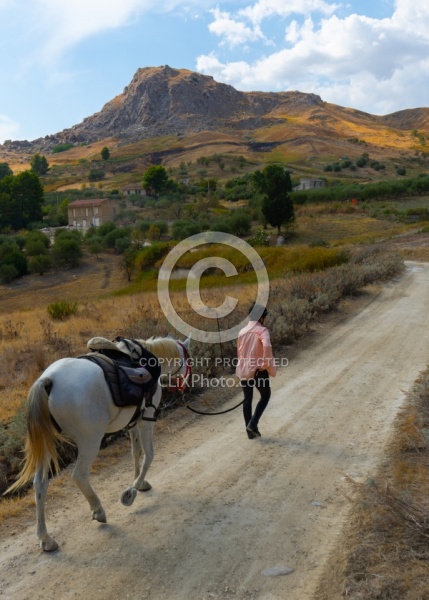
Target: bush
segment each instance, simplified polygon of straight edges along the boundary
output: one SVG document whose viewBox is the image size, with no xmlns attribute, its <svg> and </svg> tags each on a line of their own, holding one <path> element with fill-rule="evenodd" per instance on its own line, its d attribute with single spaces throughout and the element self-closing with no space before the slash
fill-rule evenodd
<svg viewBox="0 0 429 600">
<path fill-rule="evenodd" d="M 240 211 L 230 216 L 229 220 L 229 224 L 231 233 L 237 236 L 241 237 L 249 233 L 251 228 L 251 221 L 249 215 L 245 213 Z"/>
<path fill-rule="evenodd" d="M 131 244 L 130 243 L 130 228 L 124 228 L 117 228 L 113 229 L 102 238 L 102 243 L 105 248 L 115 248 L 118 240 L 125 237 L 128 241 L 127 245 Z"/>
<path fill-rule="evenodd" d="M 129 248 L 130 248 L 132 242 L 131 241 L 130 237 L 126 236 L 122 236 L 124 237 L 118 237 L 115 241 L 115 252 L 119 254 L 123 254 Z"/>
<path fill-rule="evenodd" d="M 33 256 L 39 254 L 46 254 L 50 246 L 50 241 L 49 237 L 39 230 L 32 231 L 26 236 L 24 245 L 27 256 Z M 36 249 L 40 249 L 40 252 L 35 251 Z"/>
<path fill-rule="evenodd" d="M 44 244 L 41 240 L 30 240 L 26 242 L 25 252 L 28 257 L 32 257 L 48 253 L 48 250 Z"/>
<path fill-rule="evenodd" d="M 0 245 L 0 263 L 3 267 L 8 266 L 13 266 L 16 272 L 15 277 L 18 277 L 27 274 L 27 262 L 26 258 L 16 243 L 10 242 L 5 242 Z M 5 275 L 7 272 L 12 273 L 12 270 L 4 270 Z"/>
<path fill-rule="evenodd" d="M 248 240 L 247 240 L 250 245 L 256 247 L 265 246 L 269 246 L 270 244 L 271 238 L 270 234 L 269 234 L 262 229 L 258 229 L 254 236 Z"/>
<path fill-rule="evenodd" d="M 19 274 L 16 268 L 13 264 L 3 264 L 1 265 L 0 266 L 0 282 L 3 284 L 7 284 L 11 282 L 11 281 L 19 276 Z"/>
<path fill-rule="evenodd" d="M 202 226 L 198 223 L 184 220 L 180 220 L 175 222 L 172 226 L 172 235 L 173 239 L 178 240 L 182 240 L 199 233 L 202 231 Z"/>
<path fill-rule="evenodd" d="M 138 253 L 136 260 L 136 266 L 141 270 L 154 268 L 158 261 L 166 256 L 172 248 L 171 244 L 160 242 L 156 242 L 151 245 L 145 248 Z"/>
<path fill-rule="evenodd" d="M 103 224 L 98 227 L 98 234 L 101 238 L 105 236 L 109 233 L 117 228 L 117 227 L 114 223 L 109 221 Z"/>
<path fill-rule="evenodd" d="M 57 320 L 64 320 L 69 317 L 76 314 L 78 309 L 78 302 L 59 301 L 48 305 L 47 310 L 52 319 Z"/>
<path fill-rule="evenodd" d="M 88 176 L 88 180 L 91 181 L 99 181 L 105 178 L 105 174 L 104 170 L 100 169 L 91 169 Z"/>
<path fill-rule="evenodd" d="M 63 267 L 75 267 L 79 265 L 82 254 L 81 245 L 79 241 L 70 237 L 62 236 L 58 236 L 52 248 L 52 258 L 54 266 Z"/>
<path fill-rule="evenodd" d="M 308 331 L 311 322 L 313 318 L 313 312 L 310 301 L 304 299 L 292 298 L 287 301 L 281 301 L 275 304 L 270 310 L 272 322 L 272 332 L 271 336 L 273 345 L 279 345 L 290 344 Z"/>
<path fill-rule="evenodd" d="M 74 147 L 74 144 L 72 143 L 64 143 L 56 145 L 52 149 L 52 154 L 59 153 L 66 151 Z"/>
<path fill-rule="evenodd" d="M 37 273 L 41 275 L 48 271 L 52 268 L 52 261 L 50 257 L 45 254 L 39 254 L 41 255 L 31 256 L 28 262 L 28 266 L 29 272 L 33 274 Z"/>
</svg>

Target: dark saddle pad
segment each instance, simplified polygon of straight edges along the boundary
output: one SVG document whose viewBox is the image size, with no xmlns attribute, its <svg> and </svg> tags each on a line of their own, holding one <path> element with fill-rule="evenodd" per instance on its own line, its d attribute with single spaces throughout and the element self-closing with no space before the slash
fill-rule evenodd
<svg viewBox="0 0 429 600">
<path fill-rule="evenodd" d="M 93 352 L 77 357 L 92 361 L 102 369 L 107 383 L 110 389 L 114 403 L 118 407 L 130 406 L 141 407 L 144 399 L 150 399 L 153 392 L 154 382 L 148 370 L 134 362 L 120 351 L 111 350 L 100 352 Z"/>
</svg>

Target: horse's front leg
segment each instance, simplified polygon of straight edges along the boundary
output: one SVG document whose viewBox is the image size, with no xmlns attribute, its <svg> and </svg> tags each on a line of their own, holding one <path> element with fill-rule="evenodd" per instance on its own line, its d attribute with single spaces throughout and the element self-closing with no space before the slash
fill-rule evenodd
<svg viewBox="0 0 429 600">
<path fill-rule="evenodd" d="M 154 422 L 140 421 L 131 431 L 132 455 L 134 459 L 134 471 L 135 479 L 132 486 L 126 489 L 121 496 L 121 503 L 126 506 L 131 506 L 137 495 L 137 491 L 147 491 L 151 489 L 151 485 L 145 480 L 145 476 L 149 468 L 154 456 L 153 449 L 153 430 Z M 142 463 L 140 463 L 143 453 L 144 449 L 144 458 Z"/>
<path fill-rule="evenodd" d="M 136 478 L 133 485 L 138 491 L 146 491 L 150 490 L 152 486 L 145 479 L 145 477 L 153 460 L 154 455 L 153 446 L 153 435 L 154 421 L 140 421 L 138 425 L 140 435 L 141 445 L 143 446 L 144 454 L 144 458 L 140 468 L 136 471 L 135 476 Z"/>
<path fill-rule="evenodd" d="M 137 478 L 140 472 L 141 467 L 141 463 L 143 452 L 142 442 L 141 440 L 140 429 L 136 424 L 130 429 L 131 447 L 131 453 L 134 463 L 134 478 Z"/>
<path fill-rule="evenodd" d="M 58 549 L 58 544 L 48 533 L 45 520 L 45 504 L 49 483 L 49 479 L 43 477 L 43 470 L 41 467 L 36 473 L 33 482 L 35 492 L 36 508 L 37 532 L 37 536 L 39 540 L 40 546 L 43 551 L 50 552 L 54 551 Z"/>
<path fill-rule="evenodd" d="M 135 479 L 132 486 L 123 492 L 121 499 L 122 504 L 129 506 L 133 503 L 138 491 L 147 491 L 151 489 L 151 485 L 144 479 L 153 460 L 154 455 L 153 448 L 153 430 L 155 421 L 147 420 L 139 420 L 131 432 L 132 452 L 134 459 L 134 473 Z M 160 403 L 162 390 L 158 381 L 155 393 L 152 398 L 151 407 L 145 409 L 145 417 L 150 418 L 154 418 L 156 409 Z M 142 448 L 144 452 L 144 458 L 140 468 L 140 462 L 142 455 Z"/>
</svg>

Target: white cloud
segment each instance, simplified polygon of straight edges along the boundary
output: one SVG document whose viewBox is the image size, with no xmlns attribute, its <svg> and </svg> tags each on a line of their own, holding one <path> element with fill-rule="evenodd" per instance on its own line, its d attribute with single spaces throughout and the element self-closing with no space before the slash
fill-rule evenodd
<svg viewBox="0 0 429 600">
<path fill-rule="evenodd" d="M 239 11 L 239 14 L 247 18 L 255 24 L 260 24 L 265 19 L 276 16 L 285 18 L 293 14 L 307 15 L 314 12 L 319 12 L 325 15 L 329 15 L 335 12 L 339 5 L 326 2 L 322 0 L 288 0 L 286 3 L 285 0 L 260 0 L 253 5 Z"/>
<path fill-rule="evenodd" d="M 74 45 L 91 36 L 130 24 L 141 15 L 151 12 L 156 13 L 166 13 L 179 9 L 186 13 L 195 8 L 199 10 L 209 9 L 215 4 L 215 0 L 165 0 L 161 2 L 155 0 L 95 0 L 34 0 L 32 7 L 37 11 L 39 20 L 41 24 L 39 29 L 43 29 L 45 42 L 43 50 L 43 60 L 47 63 L 55 62 L 65 49 Z"/>
<path fill-rule="evenodd" d="M 258 26 L 251 28 L 247 26 L 243 23 L 233 19 L 229 13 L 223 12 L 217 8 L 212 11 L 215 20 L 209 26 L 210 31 L 220 37 L 225 38 L 227 44 L 232 47 L 245 44 L 248 42 L 253 42 L 264 38 L 263 34 Z"/>
<path fill-rule="evenodd" d="M 109 29 L 117 28 L 126 24 L 140 11 L 152 7 L 153 3 L 149 0 L 122 0 L 118 3 L 114 0 L 60 0 L 36 0 L 44 15 L 43 19 L 45 26 L 49 31 L 43 53 L 46 63 L 55 60 L 64 49 L 81 41 L 87 37 Z"/>
<path fill-rule="evenodd" d="M 14 138 L 14 136 L 19 129 L 20 128 L 19 124 L 12 120 L 12 119 L 5 115 L 0 114 L 0 143 L 3 143 L 5 140 Z"/>
<path fill-rule="evenodd" d="M 271 43 L 266 36 L 262 33 L 261 26 L 264 20 L 274 17 L 286 18 L 293 14 L 307 15 L 313 12 L 319 12 L 326 15 L 332 14 L 339 5 L 329 4 L 321 0 L 290 0 L 286 2 L 282 0 L 260 0 L 254 4 L 238 11 L 235 17 L 230 13 L 222 11 L 218 8 L 212 11 L 214 20 L 209 26 L 210 31 L 223 39 L 223 44 L 233 47 L 250 42 L 264 40 L 267 45 Z"/>
<path fill-rule="evenodd" d="M 285 39 L 283 48 L 253 62 L 219 60 L 214 53 L 208 56 L 198 56 L 197 69 L 242 90 L 285 90 L 298 89 L 302 91 L 318 93 L 326 100 L 347 106 L 359 107 L 373 113 L 383 113 L 402 108 L 416 105 L 416 97 L 420 106 L 427 104 L 429 93 L 421 86 L 429 74 L 429 65 L 426 58 L 429 54 L 429 5 L 419 6 L 409 0 L 397 0 L 392 18 L 378 19 L 353 14 L 343 19 L 335 15 L 316 20 L 316 15 L 309 16 L 302 24 L 295 20 L 288 20 L 285 30 Z M 328 11 L 327 3 L 308 0 L 295 0 L 285 3 L 280 0 L 261 0 L 256 4 L 240 13 L 253 16 L 253 22 L 259 22 L 274 10 L 278 14 L 292 10 L 296 12 L 304 7 Z"/>
<path fill-rule="evenodd" d="M 403 29 L 410 33 L 429 39 L 429 4 L 426 2 L 421 2 L 409 0 L 396 0 L 395 5 L 395 10 L 392 19 L 393 26 L 399 29 Z"/>
</svg>

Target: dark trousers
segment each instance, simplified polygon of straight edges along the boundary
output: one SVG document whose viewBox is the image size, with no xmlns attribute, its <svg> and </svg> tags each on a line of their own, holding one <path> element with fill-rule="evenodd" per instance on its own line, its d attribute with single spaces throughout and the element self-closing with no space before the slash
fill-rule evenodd
<svg viewBox="0 0 429 600">
<path fill-rule="evenodd" d="M 268 404 L 271 394 L 270 379 L 267 370 L 260 371 L 257 371 L 253 379 L 245 380 L 240 381 L 244 393 L 243 412 L 246 427 L 251 420 L 252 426 L 257 427 L 260 419 Z M 254 414 L 252 416 L 252 409 L 253 393 L 255 388 L 257 389 L 260 395 L 260 399 L 256 406 Z"/>
</svg>

